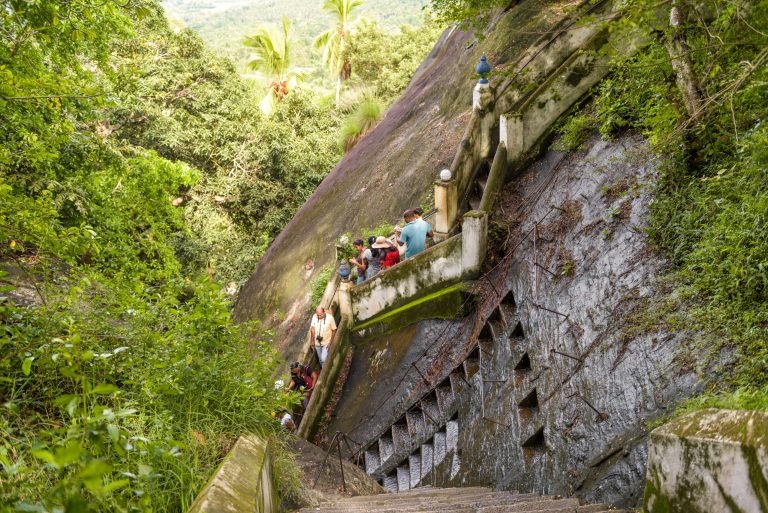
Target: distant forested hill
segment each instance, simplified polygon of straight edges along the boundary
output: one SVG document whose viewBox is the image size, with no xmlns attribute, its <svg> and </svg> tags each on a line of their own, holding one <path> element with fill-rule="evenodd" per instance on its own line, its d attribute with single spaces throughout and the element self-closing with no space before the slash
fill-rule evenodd
<svg viewBox="0 0 768 513">
<path fill-rule="evenodd" d="M 241 70 L 250 52 L 241 45 L 242 39 L 262 23 L 278 23 L 283 15 L 293 21 L 295 43 L 294 48 L 295 64 L 304 67 L 316 67 L 318 57 L 312 53 L 311 44 L 314 37 L 328 28 L 331 22 L 330 16 L 322 10 L 322 0 L 164 0 L 163 4 L 170 19 L 179 21 L 199 33 L 211 49 L 232 59 Z M 367 0 L 357 12 L 359 16 L 376 20 L 382 28 L 394 30 L 405 24 L 420 25 L 424 15 L 423 6 L 427 5 L 427 0 Z"/>
</svg>

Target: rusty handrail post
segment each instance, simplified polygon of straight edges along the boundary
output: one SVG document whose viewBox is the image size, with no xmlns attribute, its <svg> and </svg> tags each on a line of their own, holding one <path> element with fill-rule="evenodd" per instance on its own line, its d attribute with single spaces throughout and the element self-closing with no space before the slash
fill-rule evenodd
<svg viewBox="0 0 768 513">
<path fill-rule="evenodd" d="M 336 438 L 338 453 L 340 468 L 341 475 L 342 479 L 342 491 L 346 494 L 346 488 L 345 477 L 343 467 L 343 463 L 341 450 L 341 446 L 339 434 L 344 435 L 337 430 L 335 439 Z"/>
<path fill-rule="evenodd" d="M 350 454 L 350 457 L 354 458 L 357 465 L 359 465 L 363 449 L 362 445 L 358 451 L 353 451 L 349 443 L 349 439 L 346 433 L 341 433 L 345 444 Z"/>
<path fill-rule="evenodd" d="M 336 443 L 339 432 L 337 432 L 334 436 L 326 452 L 326 454 L 318 470 L 312 485 L 313 488 L 315 488 L 323 468 L 324 468 L 329 456 L 331 451 L 332 451 L 334 442 Z"/>
</svg>

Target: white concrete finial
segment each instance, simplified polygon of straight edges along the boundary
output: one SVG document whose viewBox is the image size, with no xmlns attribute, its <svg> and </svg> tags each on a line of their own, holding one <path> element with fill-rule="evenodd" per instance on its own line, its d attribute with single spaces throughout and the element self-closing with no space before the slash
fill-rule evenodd
<svg viewBox="0 0 768 513">
<path fill-rule="evenodd" d="M 441 170 L 439 174 L 440 180 L 445 181 L 447 181 L 446 182 L 451 180 L 452 176 L 451 170 L 446 168 L 446 169 Z"/>
</svg>

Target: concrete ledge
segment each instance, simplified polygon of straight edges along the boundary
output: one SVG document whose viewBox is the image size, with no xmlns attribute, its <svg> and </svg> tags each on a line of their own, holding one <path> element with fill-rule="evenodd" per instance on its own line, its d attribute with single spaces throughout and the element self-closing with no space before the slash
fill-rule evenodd
<svg viewBox="0 0 768 513">
<path fill-rule="evenodd" d="M 273 479 L 268 443 L 253 435 L 247 435 L 239 438 L 211 479 L 199 494 L 190 508 L 188 513 L 228 513 L 247 512 L 270 513 L 278 511 L 278 501 Z"/>
<path fill-rule="evenodd" d="M 653 431 L 651 437 L 645 495 L 645 511 L 651 513 L 768 513 L 768 413 L 764 412 L 708 409 L 681 417 Z"/>
<path fill-rule="evenodd" d="M 463 278 L 462 259 L 462 235 L 460 234 L 429 248 L 425 251 L 380 273 L 372 279 L 350 289 L 353 325 L 357 325 L 389 309 L 398 307 L 458 282 Z"/>
<path fill-rule="evenodd" d="M 505 181 L 507 166 L 507 152 L 506 147 L 499 142 L 491 167 L 485 189 L 483 193 L 479 210 L 490 213 Z"/>
</svg>

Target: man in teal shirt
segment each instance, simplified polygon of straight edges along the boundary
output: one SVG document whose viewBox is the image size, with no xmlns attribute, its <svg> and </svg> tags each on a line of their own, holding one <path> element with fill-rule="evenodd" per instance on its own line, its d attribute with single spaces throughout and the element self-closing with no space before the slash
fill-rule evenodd
<svg viewBox="0 0 768 513">
<path fill-rule="evenodd" d="M 426 237 L 434 237 L 429 223 L 416 216 L 413 210 L 406 210 L 403 215 L 406 225 L 401 231 L 398 237 L 398 245 L 406 245 L 405 259 L 410 258 L 425 250 Z"/>
</svg>

